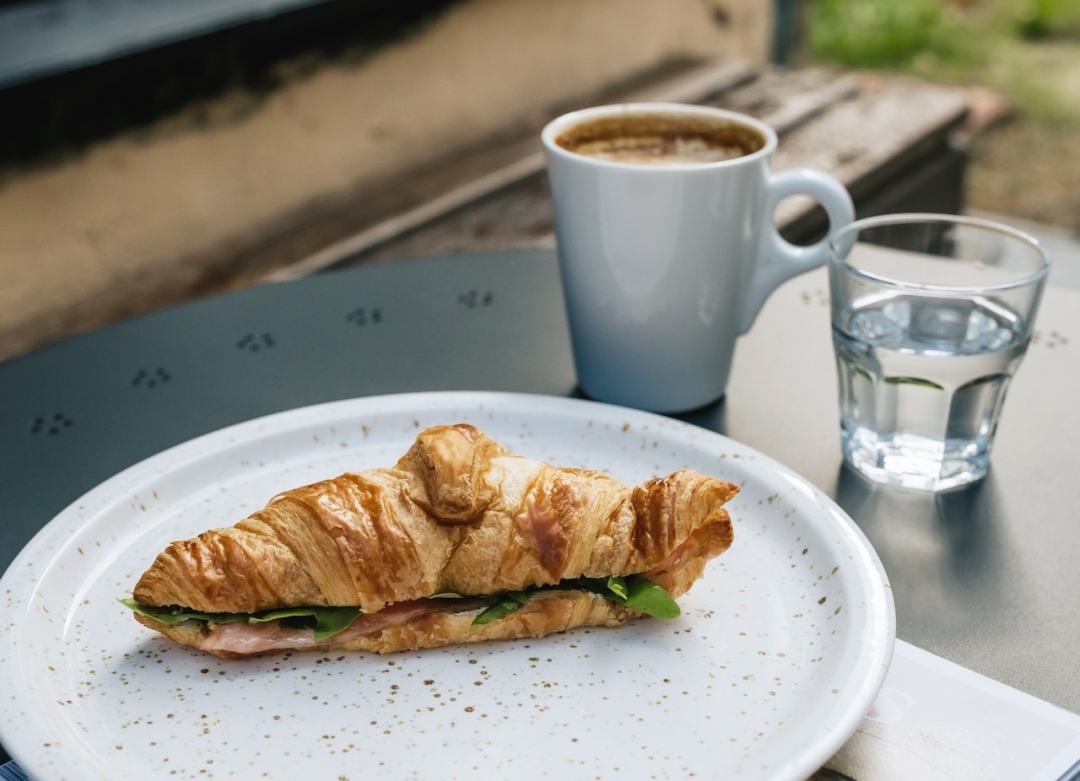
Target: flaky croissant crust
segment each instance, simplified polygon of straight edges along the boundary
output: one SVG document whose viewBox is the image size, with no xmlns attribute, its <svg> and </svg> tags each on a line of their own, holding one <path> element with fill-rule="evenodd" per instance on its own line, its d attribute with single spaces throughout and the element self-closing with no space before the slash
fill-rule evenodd
<svg viewBox="0 0 1080 781">
<path fill-rule="evenodd" d="M 646 573 L 678 597 L 699 576 L 707 560 L 732 544 L 731 521 L 722 505 L 739 491 L 733 484 L 686 470 L 630 488 L 599 472 L 559 468 L 534 460 L 513 456 L 472 425 L 462 424 L 426 429 L 394 467 L 347 474 L 280 494 L 261 510 L 232 527 L 205 532 L 194 539 L 171 543 L 136 583 L 134 599 L 149 605 L 177 605 L 205 612 L 248 612 L 292 606 L 358 606 L 370 614 L 389 604 L 449 591 L 464 594 L 489 594 L 575 578 Z"/>
</svg>

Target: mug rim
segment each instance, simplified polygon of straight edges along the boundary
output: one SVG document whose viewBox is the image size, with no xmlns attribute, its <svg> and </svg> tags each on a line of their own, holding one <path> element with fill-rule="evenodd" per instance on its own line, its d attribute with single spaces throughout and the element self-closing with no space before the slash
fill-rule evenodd
<svg viewBox="0 0 1080 781">
<path fill-rule="evenodd" d="M 1050 255 L 1038 240 L 1026 232 L 992 220 L 972 216 L 935 213 L 899 213 L 874 216 L 857 220 L 838 230 L 828 240 L 827 262 L 830 269 L 837 268 L 852 276 L 891 288 L 920 293 L 948 293 L 966 295 L 975 295 L 1013 290 L 1039 284 L 1046 278 L 1050 269 Z M 863 230 L 890 225 L 919 224 L 952 223 L 997 233 L 1025 245 L 1034 251 L 1041 262 L 1037 269 L 1008 282 L 980 285 L 940 285 L 915 282 L 878 274 L 853 265 L 847 261 L 854 239 Z M 847 248 L 843 248 L 844 243 L 851 243 Z"/>
<path fill-rule="evenodd" d="M 742 113 L 716 107 L 685 103 L 669 102 L 628 102 L 589 107 L 565 113 L 547 123 L 541 132 L 541 140 L 546 150 L 551 154 L 604 168 L 650 171 L 662 176 L 664 172 L 681 173 L 722 169 L 747 165 L 772 155 L 778 145 L 778 138 L 775 130 L 760 120 Z M 759 150 L 737 157 L 719 161 L 655 165 L 599 159 L 567 150 L 554 142 L 558 133 L 581 122 L 605 116 L 638 114 L 663 113 L 690 114 L 732 120 L 752 128 L 764 137 L 765 143 Z"/>
</svg>

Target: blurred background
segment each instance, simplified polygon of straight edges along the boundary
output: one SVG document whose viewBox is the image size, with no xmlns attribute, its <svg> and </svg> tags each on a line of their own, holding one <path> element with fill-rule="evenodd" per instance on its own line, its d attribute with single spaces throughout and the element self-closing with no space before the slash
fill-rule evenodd
<svg viewBox="0 0 1080 781">
<path fill-rule="evenodd" d="M 969 207 L 1059 226 L 1075 233 L 1080 232 L 1080 155 L 1076 152 L 1080 138 L 1080 2 L 1065 0 L 811 0 L 806 4 L 807 34 L 801 62 L 831 63 L 842 67 L 903 72 L 934 81 L 986 88 L 972 97 L 972 111 L 983 113 L 994 131 L 980 136 L 974 147 L 966 194 Z"/>
<path fill-rule="evenodd" d="M 361 229 L 380 229 L 422 196 L 432 203 L 460 186 L 461 160 L 484 160 L 516 137 L 531 139 L 545 120 L 568 108 L 617 98 L 708 62 L 733 63 L 794 79 L 805 70 L 859 76 L 865 86 L 878 73 L 961 90 L 968 109 L 963 135 L 965 208 L 1029 222 L 1068 238 L 1080 232 L 1080 7 L 1074 0 L 501 0 L 24 0 L 0 2 L 0 361 L 109 322 L 195 297 L 258 282 Z M 539 242 L 550 241 L 550 223 L 538 218 L 530 228 Z M 924 109 L 918 100 L 897 109 L 916 114 Z"/>
</svg>

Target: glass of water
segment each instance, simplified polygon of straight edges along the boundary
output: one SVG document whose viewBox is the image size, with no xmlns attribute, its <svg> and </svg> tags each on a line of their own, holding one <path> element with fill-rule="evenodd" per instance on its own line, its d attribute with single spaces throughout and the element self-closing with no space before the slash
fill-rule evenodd
<svg viewBox="0 0 1080 781">
<path fill-rule="evenodd" d="M 908 214 L 859 220 L 836 234 L 830 242 L 829 267 L 833 340 L 838 369 L 842 444 L 845 461 L 875 482 L 920 489 L 943 490 L 968 484 L 984 477 L 1009 383 L 1023 359 L 1049 267 L 1049 257 L 1034 239 L 1019 231 L 985 220 L 948 215 Z"/>
</svg>

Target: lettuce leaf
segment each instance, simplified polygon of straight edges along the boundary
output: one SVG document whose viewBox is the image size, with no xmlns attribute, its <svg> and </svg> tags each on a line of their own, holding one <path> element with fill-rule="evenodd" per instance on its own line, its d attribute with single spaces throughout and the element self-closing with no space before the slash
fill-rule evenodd
<svg viewBox="0 0 1080 781">
<path fill-rule="evenodd" d="M 626 578 L 614 576 L 610 576 L 607 580 L 606 585 L 607 590 L 623 601 L 629 597 L 629 591 Z"/>
<path fill-rule="evenodd" d="M 659 618 L 670 619 L 681 615 L 680 607 L 662 587 L 640 576 L 616 577 L 605 578 L 581 578 L 564 581 L 557 584 L 533 587 L 523 590 L 491 595 L 496 601 L 480 613 L 473 621 L 473 625 L 484 625 L 505 617 L 529 602 L 532 594 L 545 590 L 585 589 L 634 610 Z M 176 606 L 159 607 L 144 604 L 132 599 L 118 600 L 131 610 L 168 625 L 174 625 L 187 621 L 203 621 L 213 625 L 245 621 L 253 625 L 277 620 L 296 621 L 313 629 L 316 640 L 322 641 L 333 637 L 351 626 L 362 613 L 359 607 L 301 607 L 262 611 L 255 613 L 209 613 L 190 610 Z M 449 599 L 462 598 L 461 593 L 441 592 L 432 597 Z"/>
<path fill-rule="evenodd" d="M 634 575 L 623 578 L 614 576 L 604 579 L 582 578 L 562 583 L 557 587 L 564 587 L 569 584 L 573 584 L 632 609 L 658 618 L 669 619 L 678 617 L 682 613 L 677 603 L 662 587 L 643 577 Z"/>
<path fill-rule="evenodd" d="M 529 595 L 527 591 L 514 591 L 500 595 L 500 601 L 490 606 L 480 613 L 473 621 L 473 625 L 483 625 L 504 617 L 529 602 Z"/>
<path fill-rule="evenodd" d="M 617 577 L 612 576 L 608 578 L 581 578 L 564 581 L 557 584 L 532 587 L 525 590 L 494 595 L 499 601 L 484 610 L 473 621 L 473 625 L 483 625 L 507 616 L 526 604 L 531 595 L 540 591 L 578 589 L 587 590 L 632 609 L 658 618 L 671 619 L 681 615 L 681 610 L 673 598 L 660 586 L 640 576 Z"/>
<path fill-rule="evenodd" d="M 635 577 L 630 579 L 629 586 L 629 592 L 624 604 L 630 609 L 640 611 L 657 618 L 668 619 L 676 618 L 682 614 L 678 605 L 664 588 L 642 577 Z"/>
<path fill-rule="evenodd" d="M 264 623 L 269 621 L 292 618 L 314 618 L 314 636 L 316 640 L 325 640 L 349 628 L 361 614 L 361 610 L 357 607 L 305 607 L 270 611 L 251 615 L 248 619 L 250 624 Z"/>
<path fill-rule="evenodd" d="M 324 640 L 332 637 L 348 628 L 362 614 L 358 607 L 304 607 L 262 611 L 255 613 L 208 613 L 190 610 L 175 606 L 161 607 L 146 605 L 133 599 L 120 599 L 121 603 L 134 611 L 166 624 L 171 625 L 193 620 L 216 624 L 222 624 L 247 621 L 250 625 L 285 619 L 301 619 L 306 624 L 313 625 L 316 640 Z"/>
<path fill-rule="evenodd" d="M 230 623 L 247 620 L 251 614 L 235 613 L 205 613 L 174 606 L 163 607 L 147 605 L 132 599 L 120 599 L 119 601 L 133 611 L 168 625 L 174 625 L 191 620 L 199 620 L 216 624 Z"/>
</svg>

